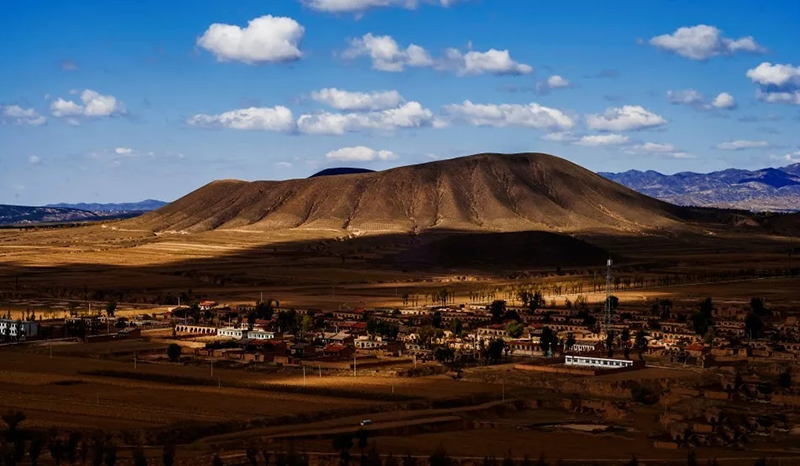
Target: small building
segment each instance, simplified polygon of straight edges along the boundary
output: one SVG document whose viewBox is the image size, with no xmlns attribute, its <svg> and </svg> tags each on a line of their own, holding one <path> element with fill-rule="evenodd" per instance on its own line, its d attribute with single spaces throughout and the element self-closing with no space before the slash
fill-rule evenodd
<svg viewBox="0 0 800 466">
<path fill-rule="evenodd" d="M 340 344 L 332 344 L 325 347 L 323 351 L 323 356 L 327 357 L 343 359 L 349 358 L 353 356 L 354 352 L 354 348 L 351 346 L 347 346 Z"/>
<path fill-rule="evenodd" d="M 607 358 L 585 355 L 565 355 L 565 365 L 596 368 L 603 369 L 615 369 L 633 367 L 634 365 L 634 361 L 625 359 L 619 359 Z"/>
<path fill-rule="evenodd" d="M 38 335 L 39 325 L 36 321 L 27 321 L 7 319 L 0 319 L 0 337 L 17 339 L 34 337 Z"/>
<path fill-rule="evenodd" d="M 276 333 L 257 329 L 247 331 L 247 338 L 255 340 L 270 340 L 276 338 Z"/>
<path fill-rule="evenodd" d="M 225 328 L 221 328 L 217 329 L 217 336 L 222 337 L 236 339 L 242 339 L 246 330 L 229 327 Z"/>
</svg>

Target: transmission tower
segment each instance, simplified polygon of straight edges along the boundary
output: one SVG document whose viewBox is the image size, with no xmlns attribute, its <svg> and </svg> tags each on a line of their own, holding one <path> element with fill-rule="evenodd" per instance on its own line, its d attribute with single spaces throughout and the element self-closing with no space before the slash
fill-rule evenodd
<svg viewBox="0 0 800 466">
<path fill-rule="evenodd" d="M 606 337 L 610 331 L 611 325 L 612 314 L 611 299 L 612 267 L 613 263 L 610 257 L 607 261 L 606 288 L 606 294 L 604 314 L 604 328 Z"/>
</svg>

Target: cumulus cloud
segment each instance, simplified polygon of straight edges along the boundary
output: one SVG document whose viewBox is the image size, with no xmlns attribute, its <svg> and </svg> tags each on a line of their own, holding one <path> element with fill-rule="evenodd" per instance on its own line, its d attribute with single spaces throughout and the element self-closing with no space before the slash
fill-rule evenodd
<svg viewBox="0 0 800 466">
<path fill-rule="evenodd" d="M 402 96 L 396 90 L 388 91 L 378 91 L 369 93 L 355 92 L 351 92 L 334 88 L 326 88 L 318 91 L 312 92 L 311 96 L 314 100 L 328 105 L 339 110 L 360 111 L 368 111 L 382 110 L 399 106 L 404 100 Z"/>
<path fill-rule="evenodd" d="M 8 123 L 22 125 L 40 126 L 46 124 L 46 118 L 40 115 L 35 109 L 31 108 L 26 109 L 16 105 L 12 105 L 8 106 L 0 106 L 0 121 L 3 123 Z"/>
<path fill-rule="evenodd" d="M 548 94 L 551 90 L 567 88 L 572 86 L 571 82 L 559 75 L 551 75 L 547 80 L 537 83 L 536 88 L 537 93 L 542 94 Z"/>
<path fill-rule="evenodd" d="M 271 63 L 292 61 L 300 59 L 303 55 L 300 46 L 305 30 L 298 22 L 291 18 L 266 15 L 249 21 L 247 26 L 243 28 L 239 26 L 219 23 L 212 24 L 197 41 L 198 46 L 212 53 L 218 61 L 237 61 L 249 64 Z"/>
<path fill-rule="evenodd" d="M 628 136 L 613 134 L 607 134 L 605 135 L 592 135 L 584 136 L 573 143 L 577 145 L 588 146 L 605 146 L 626 144 L 629 140 Z"/>
<path fill-rule="evenodd" d="M 434 59 L 428 51 L 418 45 L 412 44 L 403 49 L 391 36 L 377 36 L 367 33 L 363 37 L 349 40 L 349 47 L 341 54 L 345 58 L 352 59 L 365 56 L 371 59 L 373 69 L 389 72 L 401 72 L 407 67 L 430 68 L 447 71 L 453 71 L 460 76 L 485 74 L 506 75 L 530 74 L 533 70 L 531 66 L 517 62 L 512 59 L 508 50 L 501 50 L 491 49 L 485 52 L 469 51 L 465 53 L 453 48 L 447 49 L 443 57 Z"/>
<path fill-rule="evenodd" d="M 298 130 L 303 133 L 316 134 L 341 135 L 349 132 L 364 131 L 391 131 L 402 128 L 438 127 L 445 124 L 434 116 L 432 112 L 417 102 L 407 102 L 395 108 L 380 111 L 340 113 L 324 112 L 313 114 L 305 114 L 300 116 L 297 121 Z"/>
<path fill-rule="evenodd" d="M 280 105 L 275 107 L 254 107 L 232 110 L 216 115 L 199 114 L 192 116 L 186 122 L 189 126 L 227 128 L 241 130 L 253 130 L 287 132 L 291 132 L 295 126 L 292 111 Z"/>
<path fill-rule="evenodd" d="M 620 108 L 608 108 L 604 114 L 595 114 L 587 115 L 586 120 L 587 125 L 591 129 L 602 131 L 632 131 L 661 126 L 667 123 L 667 120 L 661 116 L 651 112 L 640 106 L 627 105 Z"/>
<path fill-rule="evenodd" d="M 370 162 L 378 160 L 393 160 L 397 158 L 396 154 L 387 150 L 377 150 L 364 146 L 358 146 L 354 147 L 346 147 L 326 153 L 326 158 L 328 161 L 345 162 Z"/>
<path fill-rule="evenodd" d="M 714 100 L 710 104 L 710 106 L 717 109 L 722 109 L 727 110 L 735 108 L 737 106 L 736 102 L 734 98 L 730 93 L 722 92 L 716 96 Z"/>
<path fill-rule="evenodd" d="M 661 35 L 651 38 L 649 43 L 658 48 L 694 60 L 706 60 L 717 55 L 728 55 L 740 52 L 762 53 L 767 50 L 761 46 L 750 36 L 733 39 L 723 36 L 723 32 L 714 26 L 702 25 L 678 28 L 674 33 Z"/>
<path fill-rule="evenodd" d="M 467 99 L 464 103 L 445 106 L 445 112 L 453 118 L 477 126 L 503 127 L 510 126 L 516 126 L 557 131 L 564 131 L 570 129 L 575 125 L 575 120 L 560 110 L 542 106 L 537 103 L 531 103 L 526 105 L 516 104 L 475 104 Z"/>
<path fill-rule="evenodd" d="M 671 90 L 667 91 L 667 98 L 670 103 L 685 105 L 701 110 L 710 110 L 714 109 L 723 110 L 730 110 L 736 108 L 736 102 L 733 96 L 726 92 L 719 93 L 713 100 L 707 103 L 701 93 L 693 89 L 686 89 L 682 90 Z"/>
<path fill-rule="evenodd" d="M 772 64 L 768 62 L 764 62 L 755 68 L 748 70 L 746 75 L 751 81 L 759 86 L 756 92 L 756 97 L 766 102 L 779 103 L 786 103 L 800 105 L 800 68 L 789 64 Z"/>
<path fill-rule="evenodd" d="M 463 53 L 457 49 L 451 48 L 446 50 L 444 57 L 440 59 L 437 68 L 444 70 L 454 70 L 460 76 L 469 75 L 490 74 L 499 75 L 518 75 L 529 74 L 533 72 L 533 68 L 529 65 L 520 63 L 512 59 L 508 50 L 501 50 L 491 49 L 485 52 L 470 51 Z"/>
<path fill-rule="evenodd" d="M 41 158 L 35 155 L 32 155 L 28 157 L 28 160 L 31 165 L 39 165 L 42 163 Z"/>
<path fill-rule="evenodd" d="M 116 154 L 121 155 L 130 155 L 133 151 L 133 149 L 124 147 L 118 147 L 114 150 Z"/>
<path fill-rule="evenodd" d="M 771 147 L 770 143 L 766 141 L 737 140 L 736 140 L 731 141 L 718 144 L 715 146 L 717 149 L 735 151 L 758 148 L 762 148 Z"/>
<path fill-rule="evenodd" d="M 80 93 L 80 104 L 70 100 L 66 100 L 60 97 L 52 101 L 50 106 L 51 114 L 57 117 L 69 117 L 68 124 L 76 124 L 80 121 L 76 117 L 97 118 L 125 114 L 126 110 L 125 105 L 112 95 L 103 95 L 93 90 L 87 89 Z"/>
<path fill-rule="evenodd" d="M 349 59 L 365 56 L 370 57 L 373 69 L 390 72 L 401 72 L 407 67 L 432 67 L 434 62 L 429 53 L 422 47 L 412 44 L 404 49 L 390 36 L 374 36 L 369 32 L 361 38 L 351 39 L 349 47 L 343 52 L 342 56 Z"/>
<path fill-rule="evenodd" d="M 371 8 L 378 7 L 399 7 L 409 9 L 416 9 L 421 2 L 447 7 L 457 2 L 459 0 L 359 0 L 299 0 L 302 4 L 316 11 L 331 13 L 362 13 Z"/>
</svg>

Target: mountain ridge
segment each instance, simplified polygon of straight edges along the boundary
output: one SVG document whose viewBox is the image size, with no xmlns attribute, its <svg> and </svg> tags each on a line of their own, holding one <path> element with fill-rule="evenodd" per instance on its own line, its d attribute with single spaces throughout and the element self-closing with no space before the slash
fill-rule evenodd
<svg viewBox="0 0 800 466">
<path fill-rule="evenodd" d="M 653 170 L 629 170 L 617 173 L 599 172 L 600 175 L 649 196 L 679 205 L 739 209 L 754 211 L 768 211 L 787 212 L 800 211 L 800 163 L 778 168 L 767 168 L 756 170 L 748 170 L 732 168 L 708 173 L 680 172 L 669 176 Z"/>
</svg>

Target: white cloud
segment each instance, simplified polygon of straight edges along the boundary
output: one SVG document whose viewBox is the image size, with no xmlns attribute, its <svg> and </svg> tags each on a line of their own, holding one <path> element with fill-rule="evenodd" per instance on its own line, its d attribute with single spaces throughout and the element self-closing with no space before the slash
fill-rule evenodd
<svg viewBox="0 0 800 466">
<path fill-rule="evenodd" d="M 673 104 L 696 105 L 702 103 L 703 99 L 702 95 L 697 91 L 693 89 L 686 89 L 682 90 L 667 90 L 667 98 L 669 102 Z"/>
<path fill-rule="evenodd" d="M 278 161 L 280 162 L 276 162 L 275 165 L 280 168 L 290 168 L 294 165 L 292 163 L 283 161 Z"/>
<path fill-rule="evenodd" d="M 361 38 L 349 40 L 349 47 L 341 54 L 345 58 L 351 59 L 366 56 L 371 59 L 373 69 L 389 72 L 401 72 L 407 67 L 430 68 L 446 71 L 453 71 L 460 76 L 485 74 L 506 75 L 530 74 L 533 70 L 531 66 L 517 62 L 512 59 L 508 50 L 501 50 L 491 49 L 485 52 L 471 51 L 464 53 L 459 50 L 452 48 L 446 50 L 444 57 L 435 60 L 426 49 L 412 43 L 404 49 L 390 36 L 377 36 L 367 33 Z"/>
<path fill-rule="evenodd" d="M 83 113 L 83 107 L 75 102 L 65 100 L 59 97 L 51 103 L 50 107 L 52 115 L 58 117 L 80 115 Z"/>
<path fill-rule="evenodd" d="M 358 146 L 354 147 L 347 147 L 329 152 L 326 155 L 327 160 L 332 161 L 359 162 L 369 162 L 377 160 L 393 160 L 397 158 L 396 154 L 387 150 L 375 150 L 371 148 L 363 146 Z"/>
<path fill-rule="evenodd" d="M 545 94 L 552 90 L 559 89 L 567 88 L 572 86 L 571 82 L 559 75 L 551 75 L 547 80 L 537 83 L 536 88 L 537 93 L 541 94 Z"/>
<path fill-rule="evenodd" d="M 656 36 L 650 39 L 649 43 L 658 48 L 695 60 L 703 60 L 720 55 L 729 55 L 740 51 L 756 53 L 762 53 L 766 51 L 763 47 L 756 43 L 753 37 L 749 36 L 736 39 L 731 39 L 723 36 L 722 31 L 713 26 L 703 25 L 678 28 L 674 33 Z"/>
<path fill-rule="evenodd" d="M 786 103 L 800 105 L 800 67 L 787 64 L 772 64 L 765 61 L 755 68 L 751 69 L 746 72 L 746 76 L 753 82 L 760 86 L 756 91 L 757 98 L 772 103 Z"/>
<path fill-rule="evenodd" d="M 540 138 L 547 141 L 560 142 L 565 142 L 574 141 L 575 137 L 571 133 L 567 131 L 563 131 L 557 132 L 548 133 Z"/>
<path fill-rule="evenodd" d="M 79 122 L 75 117 L 81 116 L 89 118 L 95 118 L 126 114 L 125 105 L 112 95 L 103 95 L 93 90 L 87 89 L 80 93 L 81 104 L 61 98 L 52 101 L 50 106 L 51 114 L 57 117 L 73 117 L 68 120 L 68 123 L 77 125 Z"/>
<path fill-rule="evenodd" d="M 0 106 L 0 116 L 2 116 L 1 122 L 5 123 L 9 122 L 13 124 L 22 125 L 40 126 L 46 124 L 46 118 L 38 114 L 38 113 L 34 108 L 25 109 L 17 105 L 12 105 L 10 106 Z"/>
<path fill-rule="evenodd" d="M 604 114 L 595 114 L 587 115 L 586 120 L 588 127 L 595 130 L 606 131 L 629 131 L 655 127 L 666 124 L 667 120 L 661 116 L 653 113 L 640 106 L 627 105 L 620 108 L 608 108 Z"/>
<path fill-rule="evenodd" d="M 191 126 L 208 127 L 218 127 L 242 130 L 258 130 L 267 131 L 290 132 L 294 129 L 295 125 L 292 111 L 280 105 L 275 107 L 253 107 L 228 111 L 217 115 L 198 114 L 188 119 L 186 123 Z"/>
<path fill-rule="evenodd" d="M 736 108 L 736 103 L 734 98 L 731 94 L 724 92 L 720 93 L 711 101 L 706 103 L 701 93 L 693 89 L 685 89 L 683 90 L 671 90 L 667 91 L 667 98 L 670 103 L 675 104 L 680 104 L 690 106 L 700 110 L 710 110 L 714 109 L 725 110 L 730 110 Z"/>
<path fill-rule="evenodd" d="M 372 61 L 372 68 L 377 70 L 391 72 L 399 72 L 404 70 L 406 66 L 413 67 L 432 67 L 434 62 L 426 50 L 413 43 L 403 50 L 391 36 L 374 36 L 370 33 L 366 33 L 361 39 L 350 39 L 350 46 L 341 54 L 346 58 L 354 58 L 362 56 L 369 56 Z"/>
<path fill-rule="evenodd" d="M 416 9 L 421 2 L 420 0 L 299 0 L 302 4 L 316 11 L 331 13 L 362 13 L 370 8 L 377 7 L 399 7 L 409 9 Z M 459 0 L 425 0 L 423 2 L 447 7 L 457 2 Z"/>
<path fill-rule="evenodd" d="M 119 155 L 129 155 L 134 151 L 130 148 L 122 147 L 119 147 L 115 148 L 115 153 Z"/>
<path fill-rule="evenodd" d="M 731 109 L 735 108 L 737 104 L 734 98 L 730 93 L 723 92 L 718 94 L 716 98 L 710 103 L 711 106 L 718 109 Z"/>
<path fill-rule="evenodd" d="M 87 89 L 82 92 L 80 97 L 84 104 L 84 115 L 91 117 L 109 116 L 118 113 L 125 113 L 124 105 L 113 96 L 109 95 L 102 95 L 92 90 Z"/>
<path fill-rule="evenodd" d="M 35 155 L 32 155 L 28 157 L 28 160 L 31 165 L 40 165 L 42 161 L 41 161 L 40 157 L 39 157 Z"/>
<path fill-rule="evenodd" d="M 674 152 L 677 150 L 675 146 L 671 144 L 665 143 L 661 143 L 645 142 L 647 143 L 637 145 L 632 148 L 637 151 L 656 153 L 665 153 Z"/>
<path fill-rule="evenodd" d="M 465 53 L 453 48 L 451 48 L 446 51 L 443 59 L 439 61 L 437 68 L 445 70 L 455 70 L 458 75 L 476 75 L 483 74 L 506 75 L 518 75 L 529 74 L 533 72 L 533 68 L 529 65 L 517 62 L 512 59 L 508 50 L 501 50 L 491 49 L 485 52 L 469 51 Z"/>
<path fill-rule="evenodd" d="M 369 93 L 355 92 L 350 92 L 334 88 L 326 88 L 318 91 L 312 92 L 311 97 L 318 102 L 324 103 L 339 110 L 360 111 L 373 110 L 382 110 L 399 106 L 404 100 L 402 96 L 395 90 L 389 91 L 378 91 Z"/>
<path fill-rule="evenodd" d="M 305 114 L 300 116 L 297 121 L 297 126 L 300 132 L 312 134 L 320 134 L 341 135 L 348 132 L 363 131 L 391 131 L 400 128 L 438 127 L 445 124 L 434 116 L 430 110 L 425 108 L 418 102 L 407 102 L 396 108 L 373 112 L 355 113 L 339 113 L 323 112 L 315 114 Z"/>
<path fill-rule="evenodd" d="M 770 156 L 770 158 L 784 162 L 792 164 L 796 163 L 800 163 L 800 151 L 794 151 L 796 152 L 786 154 L 782 156 L 778 156 L 774 155 Z"/>
<path fill-rule="evenodd" d="M 735 151 L 749 149 L 770 147 L 772 145 L 766 141 L 735 140 L 733 141 L 721 143 L 716 145 L 716 148 L 722 150 L 728 150 Z"/>
<path fill-rule="evenodd" d="M 472 125 L 498 127 L 515 126 L 562 131 L 572 128 L 575 124 L 574 119 L 557 109 L 542 106 L 537 103 L 531 103 L 526 105 L 514 104 L 475 104 L 468 100 L 462 103 L 445 106 L 445 111 L 453 118 L 464 121 Z"/>
<path fill-rule="evenodd" d="M 207 50 L 213 54 L 218 61 L 239 61 L 249 64 L 270 63 L 291 61 L 299 59 L 303 56 L 300 46 L 305 30 L 298 22 L 291 18 L 266 15 L 249 21 L 247 27 L 217 23 L 211 25 L 197 41 L 198 46 Z"/>
<path fill-rule="evenodd" d="M 619 145 L 627 143 L 630 137 L 616 134 L 607 134 L 605 135 L 591 135 L 582 137 L 575 142 L 576 145 L 589 146 L 600 146 Z"/>
</svg>

